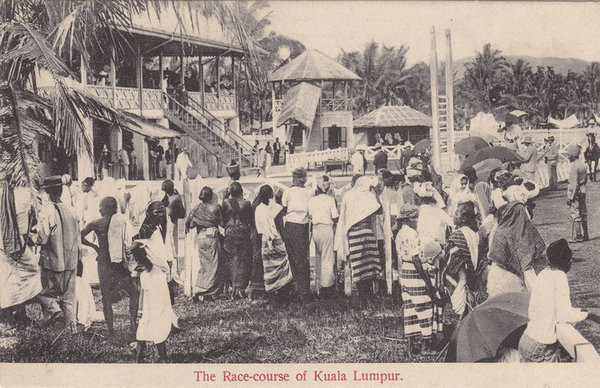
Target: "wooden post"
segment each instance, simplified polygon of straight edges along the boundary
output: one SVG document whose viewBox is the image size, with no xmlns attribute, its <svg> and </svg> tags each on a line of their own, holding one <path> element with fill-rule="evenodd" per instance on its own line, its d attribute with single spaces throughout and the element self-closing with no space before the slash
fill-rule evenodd
<svg viewBox="0 0 600 388">
<path fill-rule="evenodd" d="M 387 187 L 383 189 L 382 197 L 382 203 L 384 222 L 383 228 L 384 236 L 385 265 L 385 277 L 387 288 L 387 292 L 390 296 L 392 293 L 392 284 L 393 280 L 392 271 L 392 242 L 393 236 L 391 226 L 391 220 L 390 195 L 390 191 Z"/>
<path fill-rule="evenodd" d="M 431 140 L 432 156 L 433 165 L 436 171 L 441 171 L 440 166 L 440 143 L 439 120 L 439 109 L 437 77 L 437 53 L 436 46 L 435 27 L 431 26 L 431 46 L 430 69 L 431 98 L 432 120 Z"/>
<path fill-rule="evenodd" d="M 345 81 L 344 93 L 345 105 L 345 110 L 348 111 L 349 109 L 348 91 L 348 85 L 349 81 Z"/>
<path fill-rule="evenodd" d="M 344 261 L 344 292 L 346 296 L 351 296 L 352 292 L 352 276 L 351 271 L 350 262 L 348 258 Z"/>
<path fill-rule="evenodd" d="M 189 245 L 190 239 L 185 238 L 183 245 L 184 245 L 184 263 L 185 268 L 184 287 L 184 294 L 187 296 L 192 296 L 193 290 L 193 270 L 194 272 L 193 264 L 192 255 L 187 253 L 188 250 L 190 250 L 190 254 L 193 247 Z M 191 193 L 188 179 L 183 179 L 183 196 L 184 206 L 187 213 L 192 212 L 191 205 L 192 205 L 191 198 Z"/>
<path fill-rule="evenodd" d="M 235 69 L 235 57 L 231 55 L 231 68 L 232 76 L 231 74 L 232 84 L 232 93 L 234 101 L 234 110 L 237 116 L 238 107 L 237 94 L 237 79 Z"/>
<path fill-rule="evenodd" d="M 138 95 L 139 113 L 142 117 L 143 109 L 143 63 L 140 45 L 136 45 L 136 57 L 137 61 L 136 72 L 136 79 L 138 90 Z"/>
<path fill-rule="evenodd" d="M 217 103 L 219 102 L 218 100 L 220 96 L 220 57 L 218 56 L 216 56 L 215 61 L 216 81 L 216 91 Z M 219 107 L 220 109 L 220 105 L 218 103 Z"/>
<path fill-rule="evenodd" d="M 447 150 L 450 162 L 449 166 L 451 170 L 454 170 L 454 146 L 455 142 L 454 123 L 453 91 L 452 52 L 451 33 L 450 29 L 446 29 L 446 35 L 447 51 L 446 55 L 445 74 L 446 103 L 447 119 Z"/>
<path fill-rule="evenodd" d="M 181 48 L 182 48 L 180 55 L 180 84 L 183 85 L 185 84 L 185 70 L 184 72 L 185 65 L 184 63 L 185 59 L 183 49 L 183 41 L 182 44 Z"/>
<path fill-rule="evenodd" d="M 111 50 L 110 65 L 110 71 L 112 94 L 112 102 L 113 108 L 117 108 L 116 105 L 116 52 L 114 48 L 114 46 Z"/>
<path fill-rule="evenodd" d="M 201 53 L 198 58 L 199 64 L 199 73 L 198 75 L 200 80 L 200 84 L 201 102 L 202 106 L 205 107 L 205 82 L 204 73 L 203 58 Z"/>
</svg>

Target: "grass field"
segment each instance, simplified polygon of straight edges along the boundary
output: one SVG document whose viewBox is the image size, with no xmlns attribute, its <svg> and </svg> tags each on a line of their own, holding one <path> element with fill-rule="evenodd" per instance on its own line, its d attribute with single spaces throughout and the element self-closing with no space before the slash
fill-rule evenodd
<svg viewBox="0 0 600 388">
<path fill-rule="evenodd" d="M 195 305 L 186 297 L 178 295 L 175 307 L 184 331 L 171 335 L 168 341 L 168 349 L 172 362 L 185 363 L 280 363 L 433 362 L 436 356 L 422 357 L 409 354 L 407 344 L 402 337 L 402 310 L 400 301 L 389 296 L 370 299 L 348 298 L 339 295 L 331 299 L 317 299 L 306 304 L 294 302 L 286 307 L 276 309 L 263 302 L 220 300 Z M 133 349 L 129 346 L 127 306 L 127 299 L 116 304 L 116 337 L 109 338 L 103 323 L 93 324 L 91 333 L 74 336 L 60 335 L 61 326 L 43 329 L 35 324 L 23 330 L 0 330 L 0 362 L 33 362 L 130 363 L 134 361 Z M 600 291 L 600 222 L 596 216 L 600 199 L 600 184 L 590 183 L 588 197 L 588 211 L 590 218 L 591 242 L 572 245 L 575 259 L 569 278 L 574 306 L 598 306 Z M 538 199 L 534 219 L 547 243 L 561 237 L 569 237 L 571 230 L 563 185 L 560 192 L 543 195 Z M 585 321 L 576 326 L 587 339 L 600 349 L 600 325 Z M 39 319 L 40 311 L 38 305 L 30 305 L 27 312 L 35 319 Z M 148 353 L 148 362 L 158 361 L 156 351 Z M 448 315 L 450 322 L 456 318 Z"/>
</svg>

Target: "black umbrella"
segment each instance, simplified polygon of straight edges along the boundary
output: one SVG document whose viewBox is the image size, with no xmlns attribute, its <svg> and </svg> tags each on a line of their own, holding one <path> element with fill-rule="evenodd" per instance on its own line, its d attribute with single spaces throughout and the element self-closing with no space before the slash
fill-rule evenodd
<svg viewBox="0 0 600 388">
<path fill-rule="evenodd" d="M 510 162 L 523 162 L 523 158 L 514 151 L 506 147 L 500 146 L 490 147 L 481 149 L 477 151 L 466 159 L 461 167 L 460 171 L 463 172 L 465 168 L 469 167 L 473 167 L 474 165 L 487 159 L 496 159 L 503 163 Z"/>
</svg>

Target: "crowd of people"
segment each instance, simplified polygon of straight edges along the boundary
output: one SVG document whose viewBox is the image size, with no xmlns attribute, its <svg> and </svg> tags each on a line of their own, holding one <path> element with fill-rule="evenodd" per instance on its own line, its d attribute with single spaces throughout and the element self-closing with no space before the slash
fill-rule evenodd
<svg viewBox="0 0 600 388">
<path fill-rule="evenodd" d="M 195 272 L 192 276 L 194 302 L 203 303 L 215 298 L 265 300 L 275 306 L 312 301 L 316 296 L 328 298 L 344 291 L 368 299 L 391 289 L 402 298 L 404 333 L 412 353 L 430 354 L 440 350 L 446 309 L 462 319 L 478 305 L 495 296 L 518 291 L 531 291 L 530 322 L 519 346 L 522 361 L 547 361 L 556 360 L 556 335 L 553 331 L 557 322 L 574 322 L 585 318 L 587 314 L 571 307 L 565 273 L 570 269 L 571 252 L 565 239 L 547 246 L 532 221 L 534 200 L 539 191 L 535 183 L 513 166 L 493 169 L 486 180 L 479 179 L 474 168 L 467 168 L 446 188 L 426 157 L 409 157 L 405 167 L 394 175 L 380 159 L 375 162 L 376 176 L 365 175 L 366 163 L 363 155 L 349 185 L 336 185 L 328 175 L 316 175 L 310 183 L 306 169 L 293 170 L 291 187 L 284 191 L 265 183 L 254 193 L 246 192 L 240 182 L 240 167 L 234 162 L 227 167 L 230 179 L 224 192 L 205 185 L 199 191 L 197 206 L 187 209 L 172 180 L 164 180 L 159 194 L 140 186 L 128 190 L 110 178 L 98 183 L 87 177 L 77 192 L 68 176 L 46 177 L 42 186 L 45 197 L 38 212 L 6 186 L 3 191 L 3 208 L 15 216 L 3 219 L 3 227 L 13 233 L 3 233 L 4 252 L 22 255 L 27 268 L 20 268 L 22 279 L 33 279 L 34 246 L 40 246 L 41 287 L 20 287 L 27 292 L 11 301 L 10 319 L 26 320 L 24 303 L 35 296 L 42 306 L 44 326 L 63 318 L 67 328 L 74 334 L 97 318 L 88 282 L 81 282 L 87 257 L 95 260 L 106 327 L 110 335 L 114 334 L 112 305 L 115 293 L 124 290 L 129 297 L 130 331 L 137 344 L 136 361 L 143 361 L 145 342 L 155 342 L 162 362 L 168 359 L 166 344 L 169 333 L 180 328 L 173 306 L 183 270 L 178 244 L 178 222 L 184 222 Z M 567 149 L 572 166 L 567 198 L 577 231 L 574 242 L 588 240 L 585 206 L 586 168 L 579 160 L 580 147 Z M 386 274 L 386 248 L 391 245 L 392 274 Z M 314 245 L 314 271 L 310 271 L 311 241 Z"/>
</svg>

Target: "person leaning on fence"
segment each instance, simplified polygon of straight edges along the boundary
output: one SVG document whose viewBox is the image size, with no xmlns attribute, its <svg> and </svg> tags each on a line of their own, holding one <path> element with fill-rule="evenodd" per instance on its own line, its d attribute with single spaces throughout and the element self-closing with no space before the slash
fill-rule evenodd
<svg viewBox="0 0 600 388">
<path fill-rule="evenodd" d="M 579 158 L 581 150 L 578 145 L 570 145 L 567 149 L 568 158 L 571 163 L 568 185 L 567 196 L 567 204 L 570 208 L 570 212 L 573 223 L 574 238 L 574 242 L 581 242 L 589 240 L 587 217 L 586 194 L 587 172 L 587 167 Z"/>
<path fill-rule="evenodd" d="M 558 352 L 559 348 L 557 340 L 556 325 L 560 323 L 574 323 L 587 319 L 588 313 L 571 306 L 569 285 L 566 273 L 570 270 L 572 262 L 572 254 L 568 243 L 564 238 L 552 243 L 548 246 L 547 253 L 549 267 L 541 271 L 537 278 L 531 294 L 528 311 L 529 321 L 525 330 L 519 342 L 518 348 L 521 362 L 558 362 Z"/>
</svg>

